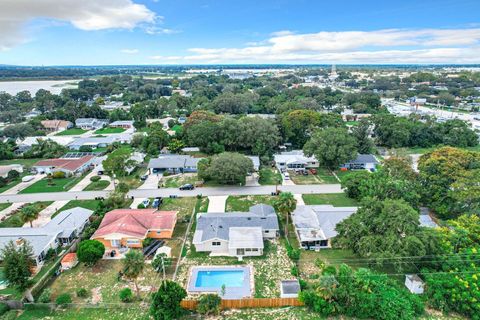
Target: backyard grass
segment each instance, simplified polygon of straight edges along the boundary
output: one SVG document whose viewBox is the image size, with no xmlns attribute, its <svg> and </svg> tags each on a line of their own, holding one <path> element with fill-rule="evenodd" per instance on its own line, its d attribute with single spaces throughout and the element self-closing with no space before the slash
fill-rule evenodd
<svg viewBox="0 0 480 320">
<path fill-rule="evenodd" d="M 15 227 L 21 227 L 26 223 L 22 220 L 19 209 L 11 215 L 6 217 L 6 219 L 0 222 L 0 228 Z M 37 202 L 33 203 L 37 211 L 38 212 L 39 212 L 54 202 L 52 201 L 44 201 L 42 202 Z"/>
<path fill-rule="evenodd" d="M 97 319 L 120 320 L 130 319 L 133 320 L 145 320 L 149 319 L 149 312 L 148 308 L 143 308 L 137 305 L 128 304 L 124 306 L 121 305 L 110 308 L 75 308 L 64 310 L 59 309 L 51 310 L 48 308 L 32 308 L 27 307 L 25 311 L 20 311 L 18 318 L 9 318 L 7 319 L 28 320 L 84 320 Z M 15 313 L 17 312 L 12 310 L 8 313 Z"/>
<path fill-rule="evenodd" d="M 110 185 L 110 181 L 106 180 L 100 180 L 98 181 L 92 182 L 83 189 L 83 191 L 92 191 L 103 190 Z"/>
<path fill-rule="evenodd" d="M 356 171 L 348 170 L 344 171 L 338 170 L 336 170 L 335 173 L 340 180 L 343 181 L 344 181 L 344 179 L 354 172 Z M 337 182 L 338 184 L 338 181 Z"/>
<path fill-rule="evenodd" d="M 83 264 L 79 264 L 72 269 L 64 272 L 59 276 L 53 280 L 49 287 L 52 292 L 52 300 L 54 301 L 59 294 L 68 293 L 72 296 L 73 303 L 100 302 L 111 303 L 120 302 L 119 291 L 124 288 L 129 287 L 135 294 L 135 288 L 133 282 L 120 278 L 118 274 L 122 269 L 122 260 L 107 260 L 101 259 L 92 267 L 88 267 Z M 140 297 L 148 299 L 151 289 L 156 290 L 161 282 L 161 276 L 152 269 L 151 265 L 147 264 L 142 274 L 138 277 L 138 281 L 140 292 Z M 86 298 L 81 298 L 76 296 L 75 291 L 81 288 L 86 289 L 90 295 Z"/>
<path fill-rule="evenodd" d="M 121 133 L 127 130 L 123 129 L 124 128 L 113 128 L 107 127 L 109 128 L 104 128 L 96 130 L 94 133 L 97 134 L 101 135 L 104 134 L 112 134 Z"/>
<path fill-rule="evenodd" d="M 293 171 L 289 171 L 291 180 L 296 184 L 302 185 L 303 184 L 335 184 L 339 182 L 332 173 L 328 169 L 322 168 L 314 168 L 317 170 L 317 174 L 312 174 L 309 170 L 308 175 L 298 174 Z"/>
<path fill-rule="evenodd" d="M 34 193 L 53 192 L 60 192 L 67 191 L 80 181 L 82 180 L 83 176 L 79 177 L 72 177 L 55 179 L 51 179 L 52 186 L 51 184 L 50 186 L 49 179 L 45 178 L 36 182 L 18 193 L 22 194 Z"/>
<path fill-rule="evenodd" d="M 35 163 L 44 159 L 38 158 L 25 159 L 21 158 L 22 159 L 14 159 L 4 160 L 0 160 L 0 165 L 6 165 L 15 164 L 19 164 L 24 166 L 24 170 L 26 167 L 27 169 L 32 167 Z"/>
<path fill-rule="evenodd" d="M 80 128 L 71 128 L 73 129 L 68 129 L 60 132 L 55 135 L 57 136 L 61 136 L 76 135 L 80 135 L 88 131 Z"/>
<path fill-rule="evenodd" d="M 259 184 L 264 185 L 272 185 L 281 184 L 282 178 L 281 174 L 274 168 L 268 167 L 262 167 L 259 172 L 259 181 L 258 179 Z"/>
<path fill-rule="evenodd" d="M 186 173 L 187 174 L 183 174 L 172 176 L 163 177 L 160 183 L 161 186 L 167 188 L 177 188 L 185 184 L 191 184 L 195 185 L 198 181 L 198 177 L 196 174 Z"/>
<path fill-rule="evenodd" d="M 356 200 L 348 198 L 343 192 L 338 194 L 305 194 L 302 196 L 304 201 L 306 205 L 331 205 L 339 207 L 346 207 L 357 206 L 358 202 Z"/>
<path fill-rule="evenodd" d="M 250 207 L 257 204 L 264 204 L 273 205 L 273 203 L 276 198 L 275 196 L 261 195 L 251 195 L 247 196 L 228 196 L 226 203 L 226 211 L 229 212 L 239 211 L 242 212 L 248 212 Z"/>
</svg>

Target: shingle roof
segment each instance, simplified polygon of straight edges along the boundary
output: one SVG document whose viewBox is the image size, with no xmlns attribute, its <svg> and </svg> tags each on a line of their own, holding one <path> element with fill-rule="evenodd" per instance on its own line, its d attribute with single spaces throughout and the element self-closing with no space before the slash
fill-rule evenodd
<svg viewBox="0 0 480 320">
<path fill-rule="evenodd" d="M 195 158 L 189 155 L 162 155 L 157 158 L 149 160 L 148 168 L 176 168 L 195 167 L 202 158 Z"/>
<path fill-rule="evenodd" d="M 81 167 L 92 160 L 94 157 L 93 155 L 90 155 L 79 158 L 73 159 L 63 159 L 59 158 L 53 159 L 48 159 L 39 161 L 32 166 L 34 167 L 52 167 L 65 169 L 74 172 Z"/>
<path fill-rule="evenodd" d="M 230 227 L 229 230 L 229 242 L 228 247 L 232 249 L 241 248 L 264 248 L 263 240 L 262 227 Z"/>
<path fill-rule="evenodd" d="M 348 163 L 356 164 L 371 163 L 378 163 L 378 161 L 373 154 L 359 154 L 356 159 L 349 161 Z"/>
<path fill-rule="evenodd" d="M 262 205 L 262 207 L 256 206 L 250 208 L 251 212 L 239 212 L 217 213 L 205 213 L 198 216 L 194 239 L 194 243 L 198 243 L 206 241 L 210 239 L 218 239 L 229 240 L 229 229 L 235 227 L 261 227 L 262 229 L 277 230 L 279 229 L 278 219 L 273 209 L 267 209 L 268 205 Z"/>
<path fill-rule="evenodd" d="M 101 238 L 107 235 L 116 233 L 123 234 L 139 238 L 143 238 L 149 230 L 171 230 L 175 227 L 177 211 L 158 211 L 155 209 L 117 209 L 107 213 L 103 219 L 99 227 L 92 237 L 93 238 Z"/>
</svg>

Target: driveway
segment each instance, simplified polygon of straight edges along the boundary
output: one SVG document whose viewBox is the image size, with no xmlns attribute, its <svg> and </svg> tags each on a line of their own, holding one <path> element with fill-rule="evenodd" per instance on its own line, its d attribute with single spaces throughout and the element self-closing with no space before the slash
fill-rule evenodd
<svg viewBox="0 0 480 320">
<path fill-rule="evenodd" d="M 91 183 L 90 178 L 97 175 L 97 174 L 94 169 L 91 172 L 87 174 L 84 178 L 69 190 L 69 192 L 81 191 L 84 189 Z"/>
<path fill-rule="evenodd" d="M 204 187 L 191 190 L 180 191 L 178 188 L 144 189 L 131 190 L 128 195 L 136 198 L 167 197 L 174 195 L 181 197 L 193 197 L 200 194 L 204 196 L 251 195 L 268 195 L 275 191 L 275 184 L 268 186 L 254 186 L 250 187 L 244 186 Z M 0 202 L 32 202 L 39 201 L 78 200 L 94 199 L 96 197 L 108 197 L 109 191 L 104 190 L 100 191 L 57 192 L 42 193 L 22 194 L 10 195 L 0 194 Z M 340 184 L 325 184 L 321 185 L 296 185 L 280 186 L 279 190 L 296 194 L 322 194 L 343 193 Z"/>
<path fill-rule="evenodd" d="M 302 194 L 294 194 L 294 197 L 297 201 L 297 206 L 304 206 L 305 204 L 305 203 L 303 199 Z"/>
<path fill-rule="evenodd" d="M 66 200 L 63 200 L 61 201 L 56 201 L 51 204 L 41 211 L 38 218 L 32 222 L 34 228 L 35 227 L 41 227 L 48 223 L 51 219 L 52 215 L 64 206 L 70 201 Z M 30 227 L 30 223 L 26 223 L 22 226 L 25 227 Z"/>
<path fill-rule="evenodd" d="M 141 190 L 152 189 L 156 189 L 158 188 L 158 184 L 161 179 L 163 176 L 163 174 L 161 173 L 158 173 L 154 174 L 149 174 L 147 178 L 144 182 L 138 189 Z"/>
<path fill-rule="evenodd" d="M 38 174 L 33 176 L 35 178 L 30 181 L 26 182 L 21 182 L 18 184 L 2 193 L 2 195 L 14 195 L 26 188 L 42 179 L 47 175 L 44 174 Z"/>
<path fill-rule="evenodd" d="M 225 212 L 226 202 L 228 196 L 209 196 L 208 199 L 209 199 L 208 212 L 222 213 Z"/>
</svg>

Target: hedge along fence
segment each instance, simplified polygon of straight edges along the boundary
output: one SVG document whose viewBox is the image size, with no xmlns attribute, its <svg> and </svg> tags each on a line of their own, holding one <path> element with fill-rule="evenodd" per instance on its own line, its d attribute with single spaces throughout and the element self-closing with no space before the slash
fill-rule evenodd
<svg viewBox="0 0 480 320">
<path fill-rule="evenodd" d="M 274 308 L 290 306 L 304 306 L 304 303 L 296 298 L 249 298 L 245 299 L 221 300 L 221 309 L 231 309 L 254 308 Z M 184 309 L 193 310 L 197 309 L 198 301 L 196 300 L 182 300 L 181 305 Z"/>
</svg>

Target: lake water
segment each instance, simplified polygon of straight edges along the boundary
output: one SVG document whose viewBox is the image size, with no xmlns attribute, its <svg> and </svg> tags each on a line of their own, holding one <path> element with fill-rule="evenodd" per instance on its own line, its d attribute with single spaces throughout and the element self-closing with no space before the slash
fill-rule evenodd
<svg viewBox="0 0 480 320">
<path fill-rule="evenodd" d="M 43 89 L 48 90 L 54 94 L 59 94 L 63 88 L 77 88 L 77 84 L 79 80 L 41 80 L 39 81 L 12 81 L 0 82 L 0 92 L 3 91 L 8 93 L 12 95 L 15 95 L 19 92 L 26 90 L 30 92 L 33 97 L 38 90 Z"/>
</svg>

